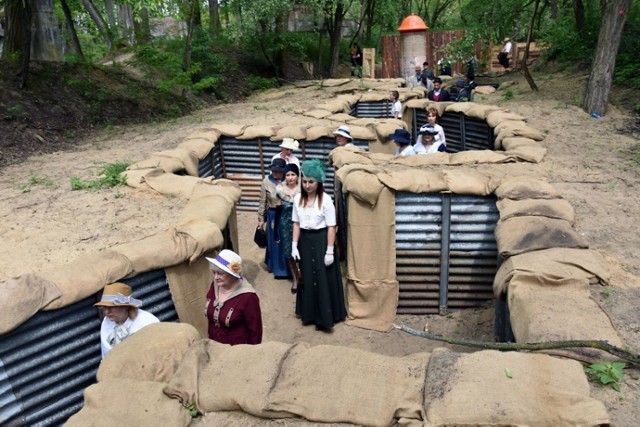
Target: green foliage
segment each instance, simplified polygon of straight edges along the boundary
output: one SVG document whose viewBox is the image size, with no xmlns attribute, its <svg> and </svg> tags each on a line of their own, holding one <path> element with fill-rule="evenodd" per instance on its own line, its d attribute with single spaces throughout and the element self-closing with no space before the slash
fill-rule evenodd
<svg viewBox="0 0 640 427">
<path fill-rule="evenodd" d="M 638 89 L 640 89 L 640 61 L 638 61 L 638 52 L 640 52 L 640 5 L 636 5 L 632 10 L 625 25 L 623 34 L 616 61 L 616 65 L 614 79 L 614 83 Z M 636 107 L 636 111 L 640 113 L 640 102 Z"/>
<path fill-rule="evenodd" d="M 514 95 L 512 90 L 510 89 L 506 89 L 504 92 L 503 96 L 505 100 L 509 100 L 513 99 Z"/>
<path fill-rule="evenodd" d="M 103 188 L 108 188 L 127 184 L 126 183 L 126 175 L 123 173 L 130 164 L 126 162 L 117 162 L 113 163 L 102 163 L 101 169 L 99 170 L 95 179 L 83 180 L 75 176 L 71 176 L 71 186 L 72 190 L 95 190 Z"/>
<path fill-rule="evenodd" d="M 608 385 L 616 391 L 620 393 L 620 387 L 619 382 L 624 376 L 623 370 L 627 364 L 619 362 L 614 362 L 612 363 L 599 363 L 590 365 L 584 368 L 585 371 L 592 381 L 596 381 L 603 385 Z"/>
<path fill-rule="evenodd" d="M 41 186 L 47 188 L 56 188 L 57 186 L 51 179 L 45 176 L 41 176 L 36 173 L 29 178 L 28 183 L 22 185 L 21 184 L 19 188 L 22 193 L 27 193 L 31 191 L 32 187 L 37 186 Z"/>
<path fill-rule="evenodd" d="M 613 288 L 609 286 L 605 286 L 607 287 L 602 288 L 600 292 L 604 299 L 609 299 L 614 293 L 615 292 Z"/>
<path fill-rule="evenodd" d="M 275 88 L 279 86 L 278 82 L 276 78 L 266 78 L 258 76 L 247 76 L 247 82 L 251 90 L 261 90 Z"/>
</svg>

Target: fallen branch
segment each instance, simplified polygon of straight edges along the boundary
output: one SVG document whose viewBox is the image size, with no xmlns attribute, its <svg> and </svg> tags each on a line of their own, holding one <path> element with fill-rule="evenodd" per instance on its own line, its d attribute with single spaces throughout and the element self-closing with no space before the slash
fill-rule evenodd
<svg viewBox="0 0 640 427">
<path fill-rule="evenodd" d="M 394 328 L 402 330 L 412 335 L 436 341 L 452 344 L 485 349 L 489 349 L 507 351 L 516 351 L 520 350 L 531 351 L 574 348 L 592 348 L 604 351 L 632 364 L 633 365 L 640 367 L 640 355 L 632 353 L 628 351 L 612 345 L 606 341 L 600 340 L 583 340 L 555 341 L 535 343 L 505 343 L 478 341 L 445 337 L 427 332 L 419 331 L 403 324 L 398 326 L 394 324 Z"/>
</svg>

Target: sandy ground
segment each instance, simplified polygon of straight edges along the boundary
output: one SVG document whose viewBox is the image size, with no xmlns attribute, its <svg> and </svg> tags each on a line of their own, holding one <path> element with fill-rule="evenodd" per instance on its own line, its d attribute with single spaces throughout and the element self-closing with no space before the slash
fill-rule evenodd
<svg viewBox="0 0 640 427">
<path fill-rule="evenodd" d="M 30 158 L 23 164 L 0 169 L 0 237 L 0 280 L 71 261 L 80 255 L 151 235 L 175 223 L 186 201 L 124 188 L 94 191 L 71 191 L 70 177 L 90 178 L 102 162 L 145 160 L 152 152 L 175 147 L 189 133 L 214 123 L 308 125 L 316 121 L 293 113 L 298 109 L 311 107 L 334 95 L 331 91 L 308 88 L 264 92 L 241 104 L 223 105 L 166 123 L 112 128 L 90 137 L 76 152 L 64 152 Z M 593 119 L 577 107 L 566 104 L 556 93 L 567 93 L 570 79 L 558 75 L 540 82 L 541 93 L 531 93 L 521 76 L 512 75 L 514 98 L 507 101 L 501 92 L 476 98 L 477 102 L 501 105 L 528 118 L 531 126 L 545 132 L 549 152 L 541 164 L 507 164 L 506 170 L 543 177 L 549 180 L 574 207 L 577 217 L 575 227 L 592 248 L 603 251 L 609 258 L 615 278 L 612 291 L 594 288 L 593 295 L 609 314 L 631 351 L 640 352 L 640 228 L 636 225 L 640 217 L 640 164 L 632 162 L 632 150 L 638 146 L 638 133 L 629 132 L 638 120 L 615 108 L 603 119 Z M 243 212 L 239 216 L 241 248 L 248 278 L 257 288 L 264 309 L 265 340 L 351 346 L 383 354 L 398 356 L 429 350 L 441 345 L 395 330 L 385 334 L 339 324 L 331 334 L 314 331 L 314 327 L 303 327 L 293 314 L 294 300 L 287 281 L 276 281 L 265 270 L 262 251 L 251 242 L 256 214 Z M 455 312 L 450 316 L 402 316 L 397 320 L 422 330 L 427 325 L 432 332 L 491 341 L 493 334 L 493 308 Z M 640 415 L 640 371 L 627 369 L 618 394 L 607 388 L 592 386 L 593 395 L 607 404 L 614 426 L 636 426 Z M 471 351 L 457 346 L 457 351 Z"/>
</svg>

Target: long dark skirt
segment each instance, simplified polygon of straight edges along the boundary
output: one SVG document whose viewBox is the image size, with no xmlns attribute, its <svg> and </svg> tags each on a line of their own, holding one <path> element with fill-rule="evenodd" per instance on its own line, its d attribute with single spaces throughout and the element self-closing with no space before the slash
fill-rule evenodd
<svg viewBox="0 0 640 427">
<path fill-rule="evenodd" d="M 265 263 L 267 266 L 269 271 L 273 273 L 276 278 L 290 278 L 290 273 L 285 261 L 285 257 L 281 243 L 276 242 L 275 237 L 275 230 L 274 232 L 276 210 L 270 208 L 267 212 L 267 225 L 266 229 L 267 233 L 267 246 L 265 256 Z"/>
<path fill-rule="evenodd" d="M 336 255 L 334 262 L 328 267 L 323 264 L 327 246 L 327 228 L 317 230 L 307 230 L 301 229 L 298 247 L 301 257 L 300 262 L 303 285 L 296 294 L 296 314 L 300 316 L 303 324 L 313 324 L 324 329 L 331 329 L 335 323 L 345 320 L 346 312 L 342 280 L 339 262 Z"/>
</svg>

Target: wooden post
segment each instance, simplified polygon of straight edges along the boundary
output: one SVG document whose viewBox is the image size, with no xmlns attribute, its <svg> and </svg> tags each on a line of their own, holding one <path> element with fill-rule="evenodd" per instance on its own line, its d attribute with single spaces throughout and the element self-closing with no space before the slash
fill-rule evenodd
<svg viewBox="0 0 640 427">
<path fill-rule="evenodd" d="M 363 61 L 362 78 L 375 78 L 375 48 L 363 48 Z"/>
</svg>

